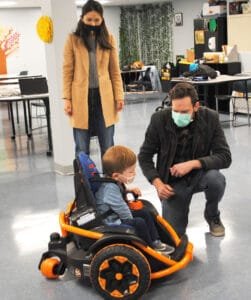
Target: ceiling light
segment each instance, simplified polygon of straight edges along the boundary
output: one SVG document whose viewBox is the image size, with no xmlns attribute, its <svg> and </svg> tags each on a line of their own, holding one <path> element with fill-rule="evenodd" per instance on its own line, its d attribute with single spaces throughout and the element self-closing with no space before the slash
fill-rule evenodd
<svg viewBox="0 0 251 300">
<path fill-rule="evenodd" d="M 4 7 L 13 6 L 17 4 L 17 1 L 0 1 L 0 7 Z"/>
</svg>

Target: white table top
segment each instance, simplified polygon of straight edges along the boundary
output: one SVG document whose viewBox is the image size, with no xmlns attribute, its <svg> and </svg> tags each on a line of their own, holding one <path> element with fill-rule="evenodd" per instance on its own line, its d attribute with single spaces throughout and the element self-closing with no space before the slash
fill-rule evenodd
<svg viewBox="0 0 251 300">
<path fill-rule="evenodd" d="M 203 80 L 199 81 L 192 80 L 191 78 L 181 77 L 173 77 L 171 80 L 171 82 L 188 82 L 192 84 L 203 85 L 218 84 L 223 83 L 236 81 L 251 80 L 251 75 L 243 75 L 239 74 L 241 75 L 222 75 L 218 76 L 214 79 Z"/>
<path fill-rule="evenodd" d="M 36 74 L 31 75 L 27 75 L 13 74 L 0 74 L 0 81 L 3 80 L 15 79 L 26 78 L 38 77 L 42 77 L 42 75 L 34 75 Z"/>
<path fill-rule="evenodd" d="M 29 100 L 42 99 L 47 98 L 49 97 L 49 93 L 42 93 L 44 94 L 39 94 L 23 95 L 9 96 L 5 96 L 1 97 L 0 95 L 0 102 L 5 102 L 18 101 Z"/>
</svg>

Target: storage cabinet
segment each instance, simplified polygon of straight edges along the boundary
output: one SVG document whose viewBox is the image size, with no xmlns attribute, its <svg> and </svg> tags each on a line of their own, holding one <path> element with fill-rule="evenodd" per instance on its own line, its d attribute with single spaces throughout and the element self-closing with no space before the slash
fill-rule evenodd
<svg viewBox="0 0 251 300">
<path fill-rule="evenodd" d="M 241 14 L 237 15 L 229 15 L 228 18 L 228 44 L 231 45 L 237 45 L 238 52 L 239 51 L 251 51 L 251 40 L 249 35 L 249 31 L 251 27 L 251 14 Z"/>
<path fill-rule="evenodd" d="M 226 17 L 220 17 L 214 18 L 211 17 L 207 18 L 200 18 L 194 20 L 194 40 L 195 58 L 198 59 L 203 57 L 203 52 L 207 52 L 222 51 L 222 45 L 227 44 L 227 21 Z M 213 39 L 215 41 L 215 45 L 214 50 L 210 44 Z"/>
</svg>

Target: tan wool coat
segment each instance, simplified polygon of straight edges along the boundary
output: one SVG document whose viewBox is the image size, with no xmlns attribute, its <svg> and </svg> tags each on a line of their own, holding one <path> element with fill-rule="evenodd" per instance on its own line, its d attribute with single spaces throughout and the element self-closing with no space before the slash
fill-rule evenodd
<svg viewBox="0 0 251 300">
<path fill-rule="evenodd" d="M 84 45 L 80 38 L 70 33 L 66 42 L 64 50 L 63 75 L 63 99 L 67 99 L 72 101 L 72 116 L 70 117 L 72 128 L 88 129 L 88 99 L 89 77 L 89 57 L 87 48 Z M 106 128 L 114 124 L 118 121 L 118 114 L 116 110 L 116 101 L 124 99 L 123 87 L 119 65 L 117 48 L 115 46 L 115 41 L 112 35 L 109 36 L 110 42 L 113 47 L 111 50 L 104 50 L 98 44 L 96 51 L 97 70 L 98 76 L 100 97 Z"/>
</svg>

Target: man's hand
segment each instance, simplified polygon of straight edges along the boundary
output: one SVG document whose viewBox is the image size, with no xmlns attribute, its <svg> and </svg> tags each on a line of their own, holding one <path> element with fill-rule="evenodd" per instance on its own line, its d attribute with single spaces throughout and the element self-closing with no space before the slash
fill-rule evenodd
<svg viewBox="0 0 251 300">
<path fill-rule="evenodd" d="M 157 191 L 158 195 L 161 201 L 162 200 L 169 198 L 175 194 L 173 189 L 170 185 L 166 184 L 163 183 L 160 178 L 155 178 L 152 183 L 155 187 Z"/>
<path fill-rule="evenodd" d="M 119 100 L 117 101 L 116 102 L 116 109 L 118 112 L 122 110 L 124 107 L 124 100 Z"/>
<path fill-rule="evenodd" d="M 176 164 L 171 167 L 170 170 L 171 175 L 175 177 L 182 177 L 187 174 L 191 172 L 194 169 L 199 169 L 202 167 L 200 161 L 198 160 L 192 160 L 185 162 Z"/>
<path fill-rule="evenodd" d="M 64 111 L 66 115 L 71 116 L 72 114 L 72 104 L 71 100 L 65 99 L 64 102 Z"/>
</svg>

